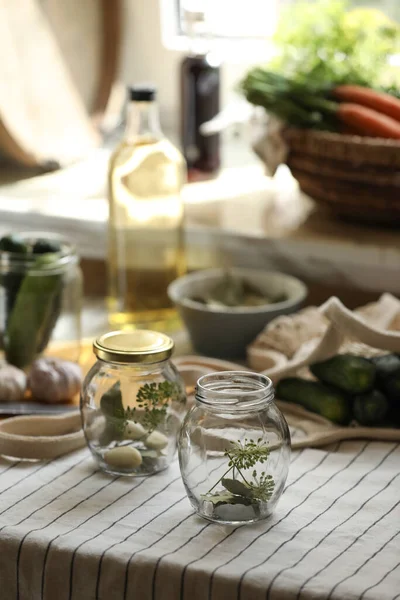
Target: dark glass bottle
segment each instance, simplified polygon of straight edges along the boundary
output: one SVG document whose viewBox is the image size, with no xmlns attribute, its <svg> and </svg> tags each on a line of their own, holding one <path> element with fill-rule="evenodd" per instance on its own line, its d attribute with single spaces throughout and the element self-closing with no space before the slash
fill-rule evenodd
<svg viewBox="0 0 400 600">
<path fill-rule="evenodd" d="M 193 25 L 190 29 L 191 47 L 191 53 L 184 58 L 181 64 L 180 78 L 181 82 L 181 140 L 182 150 L 188 166 L 189 176 L 195 171 L 210 173 L 217 171 L 220 166 L 220 136 L 216 134 L 209 136 L 202 135 L 199 130 L 200 126 L 205 122 L 210 120 L 220 112 L 220 66 L 216 62 L 214 53 L 204 51 L 200 52 L 196 46 L 195 29 Z"/>
</svg>

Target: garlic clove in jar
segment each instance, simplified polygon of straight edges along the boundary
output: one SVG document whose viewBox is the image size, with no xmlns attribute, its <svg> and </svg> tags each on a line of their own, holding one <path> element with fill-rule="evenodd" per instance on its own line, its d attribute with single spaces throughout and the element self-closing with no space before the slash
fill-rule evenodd
<svg viewBox="0 0 400 600">
<path fill-rule="evenodd" d="M 131 420 L 127 420 L 124 431 L 124 439 L 138 440 L 146 436 L 147 432 L 141 424 Z"/>
<path fill-rule="evenodd" d="M 139 451 L 135 448 L 131 446 L 119 446 L 111 449 L 105 452 L 104 457 L 105 462 L 111 466 L 116 467 L 129 469 L 130 468 L 136 468 L 140 466 L 142 462 L 142 457 Z"/>
<path fill-rule="evenodd" d="M 80 391 L 82 376 L 80 367 L 75 363 L 55 358 L 46 357 L 37 359 L 32 365 L 28 379 L 28 386 L 32 392 L 32 396 L 37 400 L 49 403 L 55 403 L 69 400 Z"/>
<path fill-rule="evenodd" d="M 19 402 L 23 400 L 27 385 L 27 379 L 25 373 L 21 370 L 11 365 L 5 364 L 0 367 L 0 402 Z"/>
<path fill-rule="evenodd" d="M 144 443 L 146 447 L 152 449 L 157 450 L 161 450 L 165 448 L 168 444 L 168 439 L 162 432 L 154 431 L 145 439 Z"/>
</svg>

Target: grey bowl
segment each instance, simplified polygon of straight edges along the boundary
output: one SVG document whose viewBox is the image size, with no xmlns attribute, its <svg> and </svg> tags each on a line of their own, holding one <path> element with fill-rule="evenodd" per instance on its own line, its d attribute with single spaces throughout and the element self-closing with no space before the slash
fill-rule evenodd
<svg viewBox="0 0 400 600">
<path fill-rule="evenodd" d="M 207 356 L 221 358 L 241 358 L 245 356 L 246 348 L 263 329 L 268 322 L 280 315 L 296 312 L 301 306 L 307 294 L 307 289 L 304 283 L 293 277 L 282 273 L 265 271 L 257 269 L 233 268 L 231 273 L 254 284 L 265 293 L 275 295 L 285 294 L 288 299 L 282 302 L 254 307 L 245 307 L 233 308 L 227 307 L 217 308 L 204 305 L 190 299 L 209 290 L 224 274 L 223 269 L 216 269 L 200 271 L 179 278 L 170 284 L 168 288 L 168 295 L 176 306 L 190 336 L 194 349 L 199 353 Z"/>
</svg>

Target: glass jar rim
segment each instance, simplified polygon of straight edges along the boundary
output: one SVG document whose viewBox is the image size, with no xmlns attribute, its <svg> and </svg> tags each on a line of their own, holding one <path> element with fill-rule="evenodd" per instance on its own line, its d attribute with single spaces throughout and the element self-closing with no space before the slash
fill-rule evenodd
<svg viewBox="0 0 400 600">
<path fill-rule="evenodd" d="M 195 400 L 216 411 L 235 412 L 242 412 L 252 410 L 258 410 L 274 399 L 274 389 L 272 381 L 264 375 L 249 371 L 223 371 L 204 375 L 198 379 L 195 392 Z"/>
<path fill-rule="evenodd" d="M 45 267 L 46 273 L 53 274 L 63 272 L 68 265 L 78 263 L 78 256 L 75 246 L 60 235 L 48 232 L 35 231 L 33 232 L 18 232 L 18 237 L 33 245 L 36 240 L 41 239 L 58 242 L 61 247 L 61 251 L 56 253 L 47 253 L 47 256 L 52 256 L 51 261 L 47 264 L 42 264 L 36 268 L 35 267 L 38 261 L 43 261 L 43 258 L 46 254 L 25 254 L 0 250 L 0 273 L 22 272 L 23 273 L 29 269 L 30 275 L 38 274 L 43 276 Z"/>
</svg>

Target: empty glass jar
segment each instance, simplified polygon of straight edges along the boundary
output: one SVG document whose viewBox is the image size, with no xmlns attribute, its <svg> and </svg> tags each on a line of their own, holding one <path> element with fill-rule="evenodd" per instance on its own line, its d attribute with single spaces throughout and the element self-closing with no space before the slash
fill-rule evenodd
<svg viewBox="0 0 400 600">
<path fill-rule="evenodd" d="M 170 360 L 174 345 L 170 338 L 160 333 L 144 330 L 111 332 L 99 338 L 94 344 L 93 348 L 98 360 L 85 378 L 81 396 L 81 411 L 83 428 L 88 446 L 103 471 L 118 475 L 150 475 L 167 467 L 172 460 L 177 444 L 177 436 L 185 408 L 186 396 L 183 382 L 178 372 Z"/>
<path fill-rule="evenodd" d="M 179 458 L 182 477 L 190 502 L 199 515 L 211 521 L 236 525 L 255 522 L 270 515 L 283 491 L 288 472 L 290 456 L 290 433 L 285 419 L 274 402 L 274 389 L 271 381 L 265 376 L 249 372 L 222 372 L 204 376 L 199 379 L 196 387 L 195 404 L 188 413 L 183 423 L 179 439 Z"/>
</svg>

